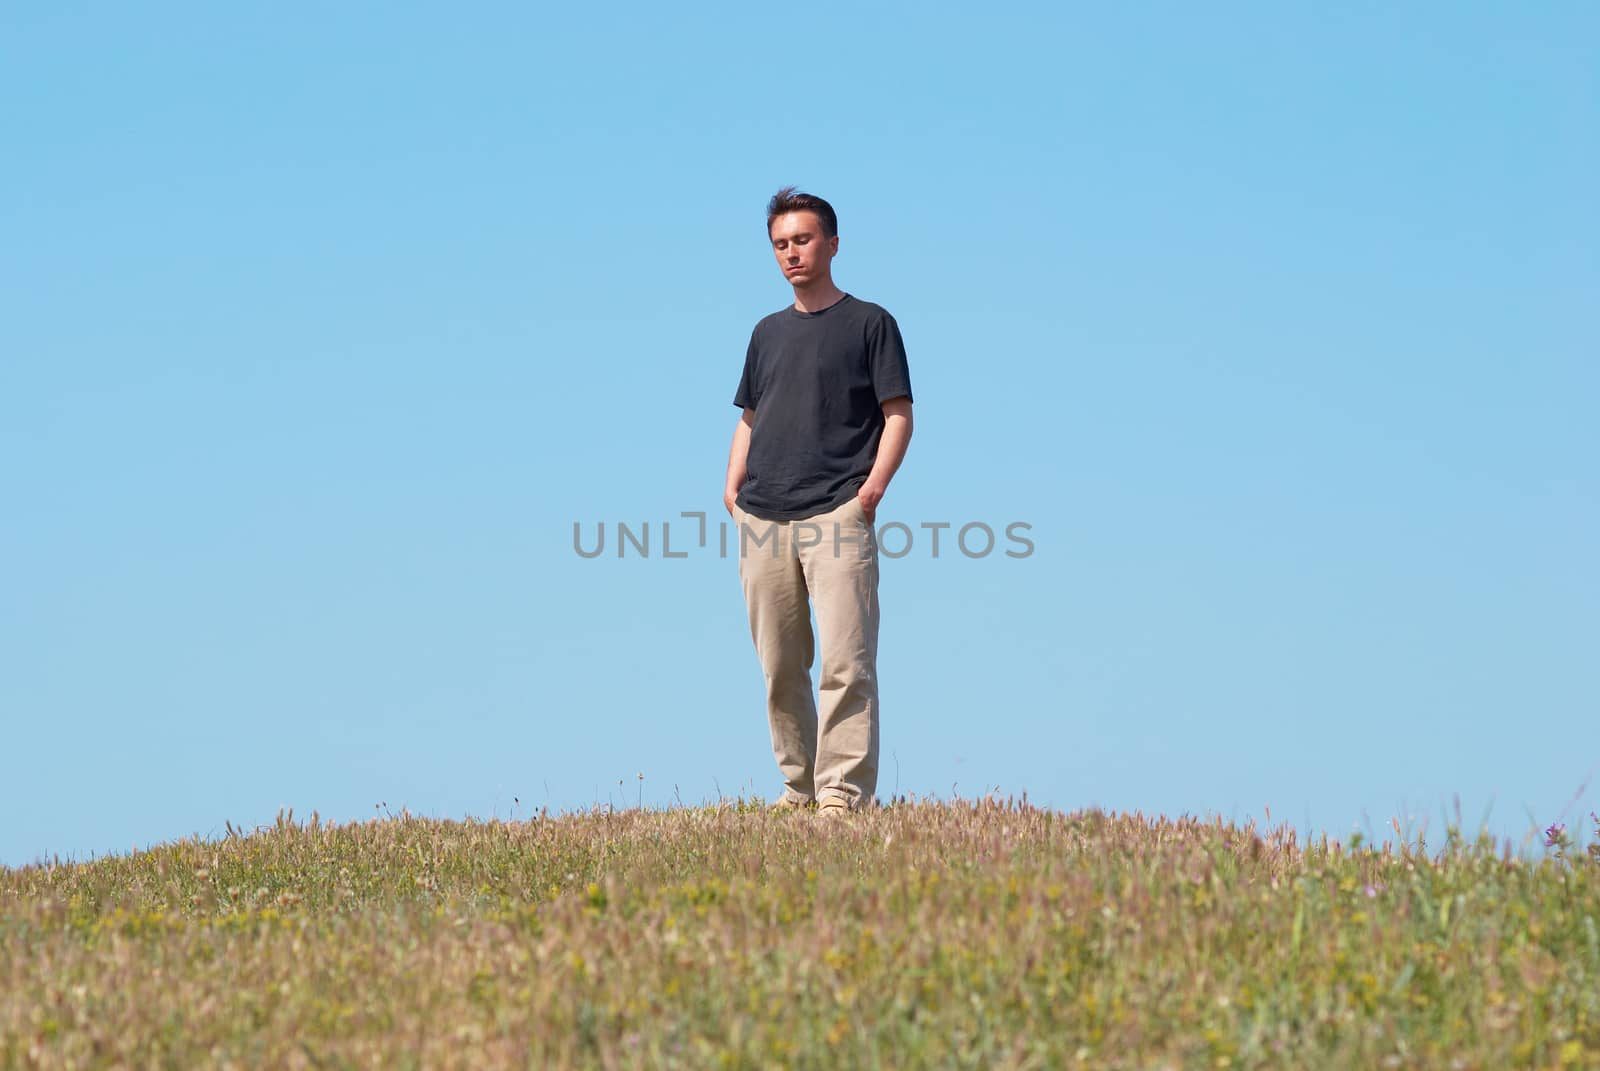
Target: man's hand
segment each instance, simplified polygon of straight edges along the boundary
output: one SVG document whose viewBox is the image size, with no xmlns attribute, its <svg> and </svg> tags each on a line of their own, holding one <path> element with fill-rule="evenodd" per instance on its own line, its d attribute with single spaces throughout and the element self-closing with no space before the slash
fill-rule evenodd
<svg viewBox="0 0 1600 1071">
<path fill-rule="evenodd" d="M 858 490 L 858 498 L 862 504 L 868 523 L 874 523 L 876 510 L 886 491 L 886 486 L 874 482 L 870 477 Z"/>
<path fill-rule="evenodd" d="M 734 514 L 734 508 L 736 503 L 737 489 L 725 489 L 723 502 L 731 518 Z"/>
</svg>

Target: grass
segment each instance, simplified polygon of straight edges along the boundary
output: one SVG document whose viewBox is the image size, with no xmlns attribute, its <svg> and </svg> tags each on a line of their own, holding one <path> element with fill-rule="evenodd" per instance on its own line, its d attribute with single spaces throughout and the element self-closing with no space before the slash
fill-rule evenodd
<svg viewBox="0 0 1600 1071">
<path fill-rule="evenodd" d="M 95 861 L 0 870 L 0 1067 L 609 1068 L 1547 1068 L 1600 1066 L 1600 863 L 1553 836 L 1555 851 L 1533 860 L 1451 830 L 1443 846 L 1299 844 L 1292 830 L 1093 812 L 1062 814 L 1008 799 L 904 802 L 833 825 L 740 800 L 708 808 L 589 813 L 505 823 L 397 817 L 339 826 L 281 816 L 275 826 L 213 842 L 189 840 Z"/>
</svg>

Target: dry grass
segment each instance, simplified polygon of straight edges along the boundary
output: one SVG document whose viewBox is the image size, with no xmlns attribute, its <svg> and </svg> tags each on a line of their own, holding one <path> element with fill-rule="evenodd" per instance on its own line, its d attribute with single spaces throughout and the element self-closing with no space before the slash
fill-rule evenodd
<svg viewBox="0 0 1600 1071">
<path fill-rule="evenodd" d="M 1452 833 L 1442 850 L 1297 845 L 1292 834 L 1189 820 L 1052 812 L 1010 800 L 954 803 L 906 802 L 832 826 L 742 801 L 708 809 L 584 814 L 511 823 L 396 818 L 344 825 L 293 822 L 213 843 L 186 841 L 89 863 L 0 870 L 0 1059 L 5 1067 L 167 1067 L 1158 1068 L 1600 1067 L 1600 866 L 1591 857 L 1522 859 Z"/>
</svg>

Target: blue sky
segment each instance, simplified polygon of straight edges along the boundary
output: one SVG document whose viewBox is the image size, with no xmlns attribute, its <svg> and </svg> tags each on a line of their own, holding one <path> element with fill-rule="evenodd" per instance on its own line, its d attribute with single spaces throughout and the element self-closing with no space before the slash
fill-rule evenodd
<svg viewBox="0 0 1600 1071">
<path fill-rule="evenodd" d="M 760 680 L 732 559 L 578 558 L 571 531 L 717 510 L 743 352 L 754 321 L 791 300 L 764 244 L 764 200 L 788 182 L 830 198 L 840 214 L 839 285 L 894 312 L 906 340 L 917 403 L 915 440 L 879 514 L 921 534 L 882 577 L 883 796 L 1006 793 L 1059 807 L 1264 817 L 1335 832 L 1441 823 L 1458 795 L 1465 820 L 1513 837 L 1556 818 L 1600 760 L 1600 481 L 1597 476 L 1600 112 L 1593 5 L 1382 5 L 813 6 L 790 16 L 755 7 L 9 5 L 0 21 L 0 722 L 0 864 L 105 852 L 270 820 L 281 806 L 344 821 L 388 809 L 457 817 L 776 793 Z M 1031 524 L 1030 558 L 931 556 L 923 523 Z M 1593 786 L 1565 820 L 1600 805 Z"/>
</svg>

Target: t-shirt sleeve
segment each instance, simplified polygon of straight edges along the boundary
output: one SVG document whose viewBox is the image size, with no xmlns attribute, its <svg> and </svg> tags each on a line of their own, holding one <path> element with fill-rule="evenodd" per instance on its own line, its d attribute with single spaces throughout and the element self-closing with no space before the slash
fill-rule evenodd
<svg viewBox="0 0 1600 1071">
<path fill-rule="evenodd" d="M 745 360 L 743 371 L 732 403 L 741 408 L 752 410 L 756 408 L 760 392 L 756 379 L 756 368 L 758 348 L 757 343 L 758 326 L 752 333 Z"/>
<path fill-rule="evenodd" d="M 867 351 L 868 367 L 877 400 L 881 402 L 903 395 L 910 401 L 912 394 L 907 357 L 901 333 L 893 316 L 885 312 L 869 325 L 867 336 Z"/>
</svg>

